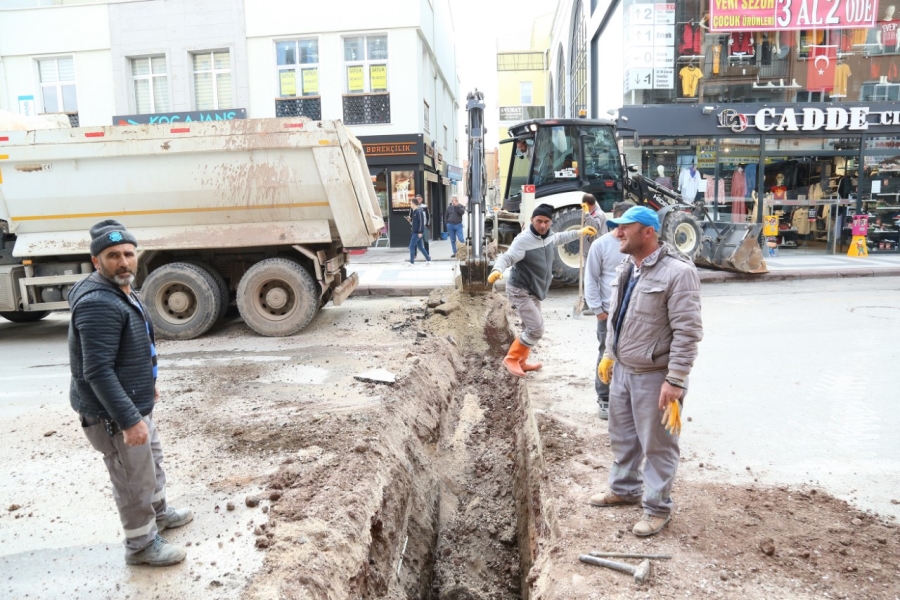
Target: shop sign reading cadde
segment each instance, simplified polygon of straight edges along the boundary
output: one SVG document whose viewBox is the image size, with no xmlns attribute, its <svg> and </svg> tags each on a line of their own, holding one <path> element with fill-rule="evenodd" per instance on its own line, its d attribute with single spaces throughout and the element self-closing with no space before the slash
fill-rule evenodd
<svg viewBox="0 0 900 600">
<path fill-rule="evenodd" d="M 751 127 L 763 132 L 774 131 L 816 131 L 822 129 L 829 131 L 849 130 L 854 131 L 868 130 L 870 125 L 900 125 L 900 111 L 888 111 L 872 112 L 869 107 L 859 106 L 850 108 L 830 107 L 824 109 L 816 108 L 780 108 L 770 107 L 762 108 L 755 113 L 740 113 L 733 109 L 722 110 L 718 116 L 718 127 L 725 128 L 737 133 L 743 132 Z"/>
</svg>

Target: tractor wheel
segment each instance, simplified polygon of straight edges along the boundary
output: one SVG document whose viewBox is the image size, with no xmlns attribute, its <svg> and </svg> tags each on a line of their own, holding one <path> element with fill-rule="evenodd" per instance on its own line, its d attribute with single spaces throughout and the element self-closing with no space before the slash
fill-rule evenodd
<svg viewBox="0 0 900 600">
<path fill-rule="evenodd" d="M 666 215 L 662 230 L 662 239 L 670 244 L 681 253 L 693 261 L 700 249 L 703 237 L 702 229 L 696 218 L 687 212 L 671 211 Z"/>
<path fill-rule="evenodd" d="M 577 285 L 579 280 L 580 258 L 580 243 L 577 239 L 573 241 L 555 248 L 552 272 L 555 282 L 566 285 Z M 582 211 L 580 207 L 570 207 L 561 209 L 555 212 L 551 229 L 552 233 L 582 229 Z"/>
</svg>

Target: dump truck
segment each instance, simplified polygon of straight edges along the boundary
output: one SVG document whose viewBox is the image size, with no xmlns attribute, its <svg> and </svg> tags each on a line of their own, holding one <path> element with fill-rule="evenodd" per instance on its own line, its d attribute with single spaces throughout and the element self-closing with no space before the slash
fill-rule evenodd
<svg viewBox="0 0 900 600">
<path fill-rule="evenodd" d="M 700 266 L 746 273 L 767 273 L 758 239 L 763 226 L 753 223 L 726 223 L 714 221 L 701 200 L 691 204 L 683 202 L 677 194 L 641 176 L 634 167 L 626 166 L 619 148 L 619 135 L 625 131 L 608 119 L 534 119 L 509 127 L 509 137 L 500 144 L 516 144 L 509 166 L 502 204 L 487 212 L 485 231 L 501 251 L 520 231 L 534 207 L 523 204 L 523 198 L 532 198 L 522 192 L 524 186 L 534 186 L 533 202 L 551 204 L 555 210 L 551 232 L 581 228 L 581 202 L 585 192 L 594 195 L 604 211 L 611 214 L 614 203 L 626 199 L 653 208 L 660 216 L 662 238 Z M 559 284 L 576 284 L 579 279 L 580 254 L 578 241 L 557 247 L 553 267 L 554 281 Z"/>
<path fill-rule="evenodd" d="M 89 227 L 109 217 L 121 221 L 139 241 L 137 287 L 159 336 L 188 340 L 202 335 L 224 316 L 233 301 L 247 326 L 265 336 L 288 336 L 303 329 L 327 301 L 339 306 L 357 287 L 357 274 L 348 275 L 349 249 L 369 247 L 385 227 L 360 142 L 338 121 L 311 121 L 301 117 L 0 132 L 0 315 L 14 322 L 38 321 L 54 310 L 68 309 L 67 296 L 74 283 L 92 273 Z"/>
</svg>

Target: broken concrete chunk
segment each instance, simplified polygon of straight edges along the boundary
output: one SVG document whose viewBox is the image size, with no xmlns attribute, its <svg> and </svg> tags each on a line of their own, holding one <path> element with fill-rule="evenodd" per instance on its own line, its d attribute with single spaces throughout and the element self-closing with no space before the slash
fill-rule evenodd
<svg viewBox="0 0 900 600">
<path fill-rule="evenodd" d="M 56 432 L 55 430 L 50 430 L 42 434 L 45 436 L 43 437 L 48 437 L 52 436 L 57 433 Z"/>
<path fill-rule="evenodd" d="M 435 308 L 435 313 L 442 315 L 447 316 L 456 311 L 460 308 L 459 304 L 455 302 L 449 302 L 441 305 Z"/>
<path fill-rule="evenodd" d="M 766 538 L 760 542 L 759 546 L 761 550 L 765 555 L 769 556 L 773 556 L 775 552 L 775 546 L 773 538 Z"/>
<path fill-rule="evenodd" d="M 423 331 L 417 331 L 417 337 L 419 338 L 423 338 L 427 337 L 427 334 Z"/>
<path fill-rule="evenodd" d="M 11 504 L 8 508 L 7 510 L 10 512 L 13 512 L 20 509 L 21 507 L 20 505 L 16 504 Z"/>
<path fill-rule="evenodd" d="M 235 506 L 234 502 L 230 502 L 230 501 L 226 503 L 226 508 L 228 511 L 232 511 L 235 510 Z"/>
<path fill-rule="evenodd" d="M 379 383 L 387 384 L 391 385 L 396 383 L 396 376 L 385 369 L 376 369 L 354 375 L 354 379 L 364 382 Z"/>
<path fill-rule="evenodd" d="M 251 507 L 255 507 L 259 505 L 260 501 L 258 497 L 251 495 L 250 495 L 245 498 L 245 502 L 246 506 Z"/>
</svg>

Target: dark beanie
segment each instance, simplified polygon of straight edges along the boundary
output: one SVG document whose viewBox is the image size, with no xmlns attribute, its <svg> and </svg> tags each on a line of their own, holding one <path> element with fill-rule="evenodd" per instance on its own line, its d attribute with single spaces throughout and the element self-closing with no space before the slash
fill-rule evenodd
<svg viewBox="0 0 900 600">
<path fill-rule="evenodd" d="M 91 239 L 90 250 L 92 256 L 98 256 L 102 251 L 111 246 L 127 243 L 137 246 L 137 240 L 119 221 L 112 219 L 108 219 L 94 225 L 90 230 Z"/>
<path fill-rule="evenodd" d="M 531 218 L 541 216 L 553 219 L 554 208 L 550 204 L 542 203 L 535 208 L 532 214 Z"/>
</svg>

